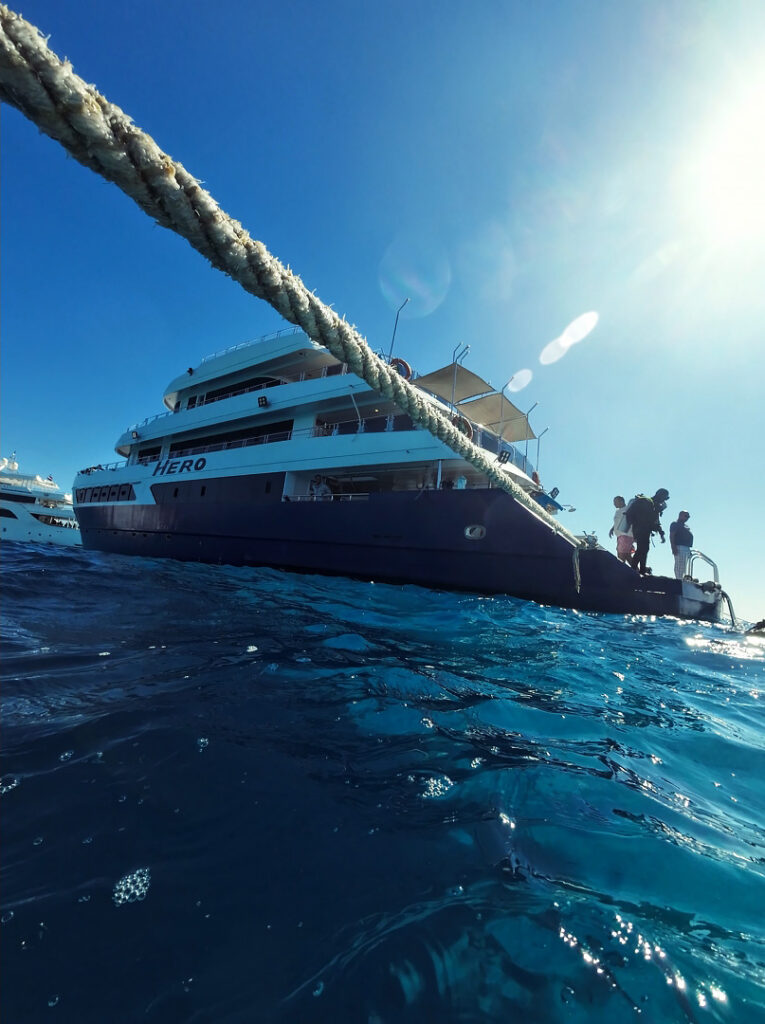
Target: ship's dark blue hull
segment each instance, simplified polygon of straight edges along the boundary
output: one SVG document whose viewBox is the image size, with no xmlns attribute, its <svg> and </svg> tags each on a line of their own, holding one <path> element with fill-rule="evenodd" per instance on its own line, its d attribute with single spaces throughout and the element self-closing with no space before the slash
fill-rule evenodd
<svg viewBox="0 0 765 1024">
<path fill-rule="evenodd" d="M 487 593 L 503 593 L 527 599 L 585 610 L 643 614 L 685 614 L 678 603 L 683 590 L 680 581 L 640 576 L 603 549 L 578 549 L 502 491 L 488 490 L 394 492 L 373 494 L 362 500 L 302 501 L 162 501 L 155 505 L 101 503 L 77 506 L 84 547 L 117 553 L 236 565 L 268 566 Z M 709 602 L 692 616 L 717 619 L 717 604 Z"/>
</svg>

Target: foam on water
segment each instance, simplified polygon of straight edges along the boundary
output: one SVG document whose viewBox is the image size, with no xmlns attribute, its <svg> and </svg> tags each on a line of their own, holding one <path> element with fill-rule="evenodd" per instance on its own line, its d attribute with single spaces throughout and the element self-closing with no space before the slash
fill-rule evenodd
<svg viewBox="0 0 765 1024">
<path fill-rule="evenodd" d="M 101 1021 L 408 1021 L 723 1022 L 765 1020 L 765 834 L 764 644 L 724 628 L 674 621 L 580 614 L 516 601 L 275 572 L 182 564 L 4 544 L 2 844 L 3 1019 Z"/>
</svg>

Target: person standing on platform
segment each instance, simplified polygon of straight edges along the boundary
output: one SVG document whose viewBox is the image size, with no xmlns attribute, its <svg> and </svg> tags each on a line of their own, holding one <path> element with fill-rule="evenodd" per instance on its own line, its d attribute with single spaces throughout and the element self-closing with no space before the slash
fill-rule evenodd
<svg viewBox="0 0 765 1024">
<path fill-rule="evenodd" d="M 616 545 L 617 555 L 620 560 L 625 562 L 629 561 L 634 549 L 634 540 L 632 531 L 626 519 L 626 503 L 623 496 L 616 496 L 613 500 L 615 511 L 613 525 L 609 532 L 609 537 L 616 537 Z"/>
<path fill-rule="evenodd" d="M 674 567 L 675 577 L 682 580 L 686 574 L 694 537 L 687 525 L 689 517 L 689 512 L 681 510 L 677 520 L 670 525 L 670 543 L 674 559 Z"/>
<path fill-rule="evenodd" d="M 669 498 L 669 492 L 662 487 L 650 498 L 642 494 L 635 496 L 628 505 L 626 512 L 626 519 L 631 528 L 635 542 L 636 550 L 630 561 L 631 566 L 641 573 L 648 574 L 650 570 L 647 565 L 647 558 L 651 535 L 655 532 L 660 534 L 662 544 L 666 540 L 664 532 L 660 522 L 660 516 L 666 507 L 666 503 Z"/>
</svg>

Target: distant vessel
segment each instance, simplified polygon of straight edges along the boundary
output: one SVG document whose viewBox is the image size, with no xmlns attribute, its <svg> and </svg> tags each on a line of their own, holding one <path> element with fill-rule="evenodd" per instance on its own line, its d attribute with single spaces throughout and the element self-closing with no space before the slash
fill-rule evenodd
<svg viewBox="0 0 765 1024">
<path fill-rule="evenodd" d="M 81 543 L 80 530 L 74 511 L 71 493 L 66 495 L 50 477 L 33 476 L 20 473 L 14 451 L 10 457 L 0 459 L 0 538 L 7 540 L 77 545 Z"/>
<path fill-rule="evenodd" d="M 75 506 L 87 549 L 239 565 L 262 565 L 513 596 L 588 610 L 718 619 L 723 591 L 716 579 L 707 584 L 638 574 L 600 546 L 553 527 L 425 429 L 299 329 L 289 329 L 212 355 L 168 384 L 163 400 L 168 411 L 132 426 L 117 441 L 116 450 L 127 461 L 84 469 L 74 479 Z M 411 381 L 425 399 L 447 415 L 548 512 L 560 511 L 556 492 L 546 493 L 520 444 L 534 438 L 526 416 L 479 376 L 455 362 Z M 404 377 L 413 376 L 405 360 L 392 360 Z"/>
</svg>

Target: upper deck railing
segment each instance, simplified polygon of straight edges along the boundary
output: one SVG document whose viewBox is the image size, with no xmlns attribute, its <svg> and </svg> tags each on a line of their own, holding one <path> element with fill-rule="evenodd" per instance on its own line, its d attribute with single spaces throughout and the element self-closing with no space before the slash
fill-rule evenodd
<svg viewBox="0 0 765 1024">
<path fill-rule="evenodd" d="M 301 333 L 304 333 L 301 328 L 295 327 L 293 328 L 286 328 L 260 337 L 256 339 L 249 340 L 208 355 L 201 360 L 201 365 L 225 355 L 269 341 L 279 337 L 290 336 Z"/>
<path fill-rule="evenodd" d="M 146 466 L 166 458 L 180 458 L 185 456 L 203 454 L 291 440 L 373 433 L 386 433 L 419 429 L 408 414 L 393 414 L 329 423 L 317 423 L 311 427 L 254 434 L 248 437 L 196 446 L 192 437 L 186 445 L 173 451 L 172 455 L 155 454 L 137 459 L 135 463 Z M 524 472 L 531 474 L 533 467 L 519 448 L 498 439 L 493 433 L 476 428 L 475 442 L 489 452 L 507 456 L 503 460 L 511 463 Z M 113 471 L 130 465 L 126 459 L 115 462 L 88 467 L 80 471 L 87 475 L 105 470 Z"/>
<path fill-rule="evenodd" d="M 174 415 L 172 409 L 167 411 L 144 419 L 144 420 L 134 424 L 127 428 L 126 432 L 136 431 L 140 428 L 145 427 L 151 423 L 164 418 Z"/>
<path fill-rule="evenodd" d="M 212 396 L 200 395 L 196 404 L 193 408 L 200 408 L 220 401 L 269 388 L 277 387 L 287 383 L 301 382 L 306 379 L 312 379 L 316 376 L 302 371 L 292 379 L 276 380 L 268 381 L 260 384 L 247 386 L 228 391 L 224 394 Z M 147 426 L 152 423 L 185 410 L 178 409 L 166 411 L 147 418 L 128 427 L 126 433 L 136 431 Z M 321 378 L 338 375 L 344 375 L 349 372 L 347 364 L 339 363 L 335 365 L 323 367 L 320 376 Z M 296 331 L 285 331 L 277 333 L 299 333 Z M 256 344 L 248 342 L 239 347 L 249 344 Z"/>
</svg>

